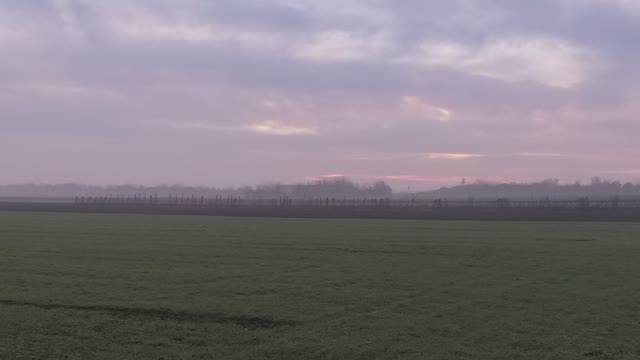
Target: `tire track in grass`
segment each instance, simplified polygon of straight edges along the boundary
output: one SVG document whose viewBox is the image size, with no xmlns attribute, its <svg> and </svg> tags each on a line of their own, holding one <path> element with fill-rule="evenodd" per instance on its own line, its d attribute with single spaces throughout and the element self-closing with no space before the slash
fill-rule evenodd
<svg viewBox="0 0 640 360">
<path fill-rule="evenodd" d="M 105 313 L 125 318 L 148 318 L 186 322 L 212 323 L 225 324 L 231 324 L 242 327 L 249 330 L 269 330 L 290 327 L 295 327 L 299 323 L 289 320 L 275 319 L 267 317 L 234 315 L 215 314 L 209 313 L 187 312 L 174 311 L 165 309 L 155 309 L 98 305 L 86 305 L 54 304 L 42 303 L 4 299 L 0 299 L 0 305 L 6 306 L 27 307 L 32 307 L 47 310 L 73 310 Z"/>
</svg>

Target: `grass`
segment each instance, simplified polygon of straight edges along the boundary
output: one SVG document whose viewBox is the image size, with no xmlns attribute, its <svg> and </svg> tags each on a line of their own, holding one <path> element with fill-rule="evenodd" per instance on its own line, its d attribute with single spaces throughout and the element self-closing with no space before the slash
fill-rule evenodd
<svg viewBox="0 0 640 360">
<path fill-rule="evenodd" d="M 579 223 L 510 223 L 216 218 L 208 217 L 0 213 L 0 359 L 475 359 L 605 359 L 628 360 L 640 358 L 640 225 Z"/>
</svg>

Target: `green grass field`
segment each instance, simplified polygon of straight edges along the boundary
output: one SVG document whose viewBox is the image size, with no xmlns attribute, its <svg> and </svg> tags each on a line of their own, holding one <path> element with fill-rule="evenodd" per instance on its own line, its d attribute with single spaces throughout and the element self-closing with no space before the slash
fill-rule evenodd
<svg viewBox="0 0 640 360">
<path fill-rule="evenodd" d="M 0 359 L 467 359 L 599 359 L 640 360 L 640 225 L 575 223 L 506 223 L 216 218 L 205 217 L 0 213 Z"/>
</svg>

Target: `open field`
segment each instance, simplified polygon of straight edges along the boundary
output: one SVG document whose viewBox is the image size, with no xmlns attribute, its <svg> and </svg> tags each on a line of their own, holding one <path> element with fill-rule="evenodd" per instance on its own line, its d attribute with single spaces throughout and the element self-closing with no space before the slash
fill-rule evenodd
<svg viewBox="0 0 640 360">
<path fill-rule="evenodd" d="M 11 213 L 0 213 L 0 359 L 444 359 L 600 359 L 633 360 L 640 358 L 640 228 L 639 224 L 452 222 L 357 220 L 269 219 L 174 216 Z"/>
</svg>

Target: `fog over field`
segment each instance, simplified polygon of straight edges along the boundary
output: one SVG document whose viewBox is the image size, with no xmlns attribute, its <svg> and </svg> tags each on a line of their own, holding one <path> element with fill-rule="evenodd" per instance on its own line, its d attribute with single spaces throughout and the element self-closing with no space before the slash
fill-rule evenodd
<svg viewBox="0 0 640 360">
<path fill-rule="evenodd" d="M 363 182 L 385 181 L 397 189 L 421 190 L 455 186 L 463 178 L 502 182 L 531 182 L 549 178 L 587 183 L 594 174 L 626 182 L 640 178 L 639 152 L 640 114 L 640 51 L 636 41 L 640 30 L 640 4 L 633 0 L 540 0 L 536 1 L 462 0 L 329 0 L 323 1 L 277 0 L 214 1 L 200 0 L 0 0 L 0 183 L 182 184 L 224 188 L 272 182 L 303 183 L 320 176 L 338 174 Z"/>
</svg>

